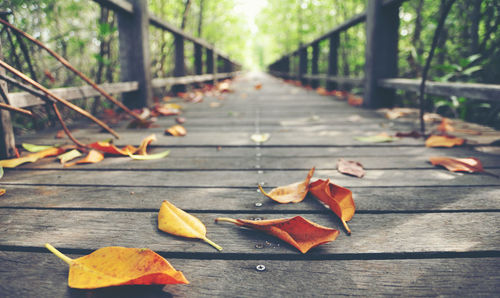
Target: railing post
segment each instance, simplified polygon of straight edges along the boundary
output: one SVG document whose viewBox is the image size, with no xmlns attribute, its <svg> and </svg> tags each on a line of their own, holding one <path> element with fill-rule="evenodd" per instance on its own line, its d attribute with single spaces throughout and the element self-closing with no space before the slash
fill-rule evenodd
<svg viewBox="0 0 500 298">
<path fill-rule="evenodd" d="M 366 45 L 365 80 L 364 106 L 371 108 L 388 107 L 392 105 L 395 97 L 395 91 L 391 89 L 385 89 L 378 86 L 378 80 L 384 78 L 397 77 L 398 71 L 397 60 L 398 62 L 398 45 L 399 23 L 399 3 L 383 7 L 383 0 L 368 0 L 367 7 L 366 31 L 367 41 Z"/>
<path fill-rule="evenodd" d="M 174 66 L 174 77 L 181 77 L 186 75 L 185 67 L 184 44 L 184 37 L 178 34 L 174 34 L 175 59 Z M 174 93 L 179 92 L 185 92 L 186 90 L 186 86 L 184 85 L 175 85 L 171 88 Z"/>
<path fill-rule="evenodd" d="M 313 44 L 312 48 L 313 52 L 312 50 L 311 70 L 311 74 L 313 75 L 317 75 L 319 72 L 318 64 L 319 58 L 319 42 Z M 309 82 L 311 82 L 311 87 L 313 88 L 317 88 L 319 84 L 319 80 L 315 79 L 313 79 Z"/>
<path fill-rule="evenodd" d="M 147 0 L 128 0 L 132 3 L 134 10 L 132 15 L 126 12 L 117 12 L 118 18 L 119 41 L 121 70 L 121 81 L 138 81 L 140 88 L 136 91 L 124 94 L 123 97 L 124 103 L 131 108 L 140 108 L 146 106 L 151 106 L 153 103 L 153 95 L 151 81 L 152 77 L 150 63 L 149 40 L 149 18 Z"/>
<path fill-rule="evenodd" d="M 337 76 L 338 74 L 338 56 L 339 38 L 339 34 L 337 33 L 330 36 L 329 40 L 329 44 L 328 67 L 328 76 Z M 336 82 L 331 81 L 327 80 L 326 87 L 326 89 L 330 91 L 338 88 Z"/>
<path fill-rule="evenodd" d="M 203 58 L 202 60 L 203 55 L 202 46 L 197 43 L 195 43 L 194 46 L 194 60 L 195 72 L 198 76 L 199 75 L 203 74 Z"/>
<path fill-rule="evenodd" d="M 213 74 L 212 84 L 215 86 L 216 82 L 216 76 L 215 78 L 216 73 L 215 56 L 214 50 L 212 49 L 207 48 L 206 51 L 206 64 L 207 74 Z"/>
<path fill-rule="evenodd" d="M 302 85 L 304 86 L 307 85 L 308 80 L 306 78 L 302 77 L 307 74 L 308 63 L 307 47 L 306 47 L 299 49 L 299 73 L 298 75 Z"/>
<path fill-rule="evenodd" d="M 15 142 L 12 124 L 10 114 L 10 112 L 6 110 L 0 110 L 0 159 L 4 159 L 11 158 L 15 156 Z M 0 80 L 0 88 L 2 88 L 4 94 L 8 94 L 7 85 L 6 81 Z M 3 59 L 2 52 L 2 46 L 0 40 L 0 58 Z M 0 68 L 0 73 L 5 75 L 5 69 Z M 0 97 L 0 102 L 5 103 L 1 95 Z"/>
</svg>

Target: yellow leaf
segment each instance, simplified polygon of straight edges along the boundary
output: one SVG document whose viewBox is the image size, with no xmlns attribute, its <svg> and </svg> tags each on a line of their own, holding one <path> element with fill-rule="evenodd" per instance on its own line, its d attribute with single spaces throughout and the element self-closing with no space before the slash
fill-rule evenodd
<svg viewBox="0 0 500 298">
<path fill-rule="evenodd" d="M 282 204 L 287 203 L 298 203 L 303 201 L 309 190 L 309 182 L 312 177 L 316 167 L 310 169 L 305 180 L 303 181 L 284 186 L 278 187 L 273 189 L 267 194 L 260 185 L 258 186 L 262 194 L 275 201 Z"/>
<path fill-rule="evenodd" d="M 163 231 L 177 236 L 201 239 L 208 243 L 220 251 L 223 248 L 206 238 L 206 227 L 199 219 L 178 208 L 166 200 L 162 203 L 158 216 L 158 228 Z"/>
<path fill-rule="evenodd" d="M 147 155 L 147 146 L 152 142 L 157 140 L 155 134 L 152 134 L 144 139 L 141 143 L 141 144 L 137 150 L 137 155 Z"/>
<path fill-rule="evenodd" d="M 29 162 L 33 162 L 37 161 L 37 160 L 45 157 L 58 155 L 64 152 L 66 150 L 62 148 L 51 147 L 51 148 L 46 149 L 38 152 L 29 154 L 23 157 L 5 160 L 0 160 L 0 165 L 1 167 L 10 168 L 14 168 L 21 164 Z"/>
</svg>

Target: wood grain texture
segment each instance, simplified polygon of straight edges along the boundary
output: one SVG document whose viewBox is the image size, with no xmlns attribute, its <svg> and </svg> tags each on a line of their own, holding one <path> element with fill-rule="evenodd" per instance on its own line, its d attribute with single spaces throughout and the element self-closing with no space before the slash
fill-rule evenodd
<svg viewBox="0 0 500 298">
<path fill-rule="evenodd" d="M 207 226 L 207 237 L 225 249 L 220 253 L 202 241 L 177 237 L 159 231 L 157 227 L 158 212 L 73 211 L 43 210 L 0 209 L 0 231 L 3 236 L 0 240 L 0 246 L 19 247 L 42 247 L 46 241 L 57 247 L 95 250 L 103 246 L 148 247 L 156 251 L 187 256 L 207 253 L 212 258 L 221 258 L 224 254 L 273 255 L 284 259 L 304 256 L 293 247 L 275 238 L 261 232 L 240 228 L 232 224 L 222 223 L 213 223 L 215 218 L 228 215 L 213 213 L 192 213 Z M 460 252 L 497 250 L 500 242 L 500 234 L 491 227 L 496 225 L 500 217 L 498 212 L 461 212 L 457 213 L 356 214 L 349 224 L 353 235 L 348 236 L 343 232 L 335 241 L 312 249 L 307 253 L 307 257 L 331 258 L 337 255 L 377 254 L 390 253 Z M 339 220 L 332 214 L 310 214 L 303 217 L 316 223 L 343 231 Z M 285 212 L 281 214 L 231 214 L 230 217 L 246 219 L 257 218 L 266 219 L 287 218 L 296 216 Z M 271 243 L 263 248 L 255 247 L 266 243 Z M 158 210 L 163 200 L 158 200 Z M 318 202 L 317 209 L 323 208 Z M 179 208 L 184 208 L 184 204 L 179 204 Z"/>
<path fill-rule="evenodd" d="M 77 290 L 67 287 L 67 265 L 51 254 L 43 253 L 0 252 L 0 291 L 5 298 L 16 297 L 187 297 L 209 296 L 224 297 L 283 297 L 293 293 L 311 296 L 342 296 L 346 295 L 373 296 L 457 296 L 464 297 L 495 296 L 500 290 L 500 279 L 497 273 L 500 263 L 497 258 L 485 258 L 402 260 L 297 261 L 241 260 L 191 260 L 168 258 L 169 262 L 178 270 L 182 271 L 191 283 L 187 285 L 169 285 L 164 288 L 160 286 L 125 286 L 91 290 Z M 266 271 L 260 272 L 254 269 L 259 264 L 266 265 Z M 75 258 L 82 255 L 69 255 Z"/>
</svg>

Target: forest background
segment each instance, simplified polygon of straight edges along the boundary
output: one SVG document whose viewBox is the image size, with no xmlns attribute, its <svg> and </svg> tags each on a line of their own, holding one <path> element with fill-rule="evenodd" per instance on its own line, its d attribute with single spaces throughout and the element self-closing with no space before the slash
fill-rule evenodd
<svg viewBox="0 0 500 298">
<path fill-rule="evenodd" d="M 149 0 L 150 12 L 198 37 L 204 38 L 233 59 L 243 64 L 245 68 L 265 70 L 266 66 L 281 56 L 296 49 L 298 45 L 312 40 L 365 9 L 367 0 Z M 99 83 L 119 81 L 120 73 L 117 22 L 116 14 L 90 0 L 3 0 L 0 9 L 13 12 L 6 19 L 40 40 L 67 59 L 80 70 Z M 448 17 L 430 72 L 430 81 L 455 81 L 500 84 L 500 0 L 457 0 Z M 441 0 L 411 0 L 404 3 L 400 9 L 399 76 L 406 78 L 420 77 L 443 6 Z M 21 70 L 50 88 L 82 85 L 81 81 L 44 52 L 28 43 L 24 43 L 1 27 L 0 35 L 5 61 Z M 449 117 L 455 117 L 500 128 L 500 106 L 492 101 L 474 101 L 459 97 L 431 97 L 433 105 L 429 109 Z M 362 77 L 364 67 L 365 28 L 362 23 L 340 34 L 339 65 L 339 76 Z M 173 74 L 173 36 L 169 33 L 150 27 L 150 47 L 153 77 L 167 77 Z M 33 121 L 24 117 L 14 116 L 14 125 L 17 133 L 45 127 L 49 121 L 49 114 L 41 107 L 36 107 L 34 112 L 39 116 Z M 81 100 L 80 105 L 95 113 L 107 107 L 105 102 L 97 98 L 91 100 Z M 417 106 L 416 94 L 400 91 L 397 106 Z M 320 45 L 319 72 L 325 74 L 327 67 L 328 45 L 323 41 Z M 193 45 L 186 42 L 186 63 L 188 75 L 193 73 Z M 362 94 L 362 90 L 354 88 L 353 92 Z"/>
</svg>

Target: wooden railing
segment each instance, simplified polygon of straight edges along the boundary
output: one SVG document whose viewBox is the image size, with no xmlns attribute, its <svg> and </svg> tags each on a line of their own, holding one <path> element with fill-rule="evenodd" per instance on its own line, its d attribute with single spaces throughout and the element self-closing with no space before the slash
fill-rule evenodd
<svg viewBox="0 0 500 298">
<path fill-rule="evenodd" d="M 195 37 L 150 13 L 147 7 L 147 0 L 93 0 L 96 2 L 112 10 L 117 14 L 119 38 L 121 74 L 121 82 L 113 83 L 107 83 L 98 85 L 108 93 L 122 94 L 124 103 L 131 108 L 138 108 L 153 105 L 153 89 L 172 85 L 172 91 L 184 91 L 187 84 L 207 82 L 211 81 L 214 83 L 218 80 L 232 77 L 242 66 L 220 52 L 212 45 L 203 39 Z M 149 25 L 173 33 L 175 52 L 173 77 L 169 77 L 152 79 L 149 40 Z M 1 111 L 0 152 L 0 158 L 11 157 L 14 153 L 14 136 L 8 112 Z M 68 100 L 86 98 L 101 95 L 90 86 L 50 89 L 54 94 Z M 8 93 L 9 102 L 12 106 L 20 108 L 43 104 L 44 102 L 35 96 L 25 92 Z M 184 45 L 185 41 L 193 42 L 194 46 L 194 65 L 195 75 L 187 76 L 185 66 L 185 54 Z M 2 86 L 6 91 L 5 82 L 0 80 Z M 205 51 L 205 66 L 203 57 Z"/>
<path fill-rule="evenodd" d="M 389 107 L 393 105 L 396 89 L 418 92 L 421 79 L 406 79 L 398 78 L 398 47 L 399 25 L 399 9 L 404 0 L 367 0 L 367 8 L 365 12 L 357 15 L 309 43 L 302 45 L 296 50 L 280 58 L 268 66 L 269 73 L 282 78 L 300 80 L 303 85 L 309 84 L 316 88 L 321 80 L 325 81 L 325 88 L 329 90 L 337 89 L 337 85 L 346 83 L 364 87 L 364 98 L 363 105 L 370 108 Z M 361 78 L 343 77 L 338 77 L 338 50 L 340 46 L 339 37 L 340 33 L 362 23 L 366 23 L 365 76 Z M 445 82 L 426 82 L 425 94 L 448 96 L 462 96 L 467 98 L 494 101 L 500 101 L 500 85 L 488 84 Z M 318 74 L 319 50 L 319 43 L 325 40 L 329 40 L 328 70 L 326 74 Z M 297 72 L 291 71 L 290 61 L 298 55 L 299 65 Z M 308 57 L 308 48 L 312 48 L 312 57 Z M 311 63 L 310 72 L 308 70 L 308 63 Z"/>
</svg>

